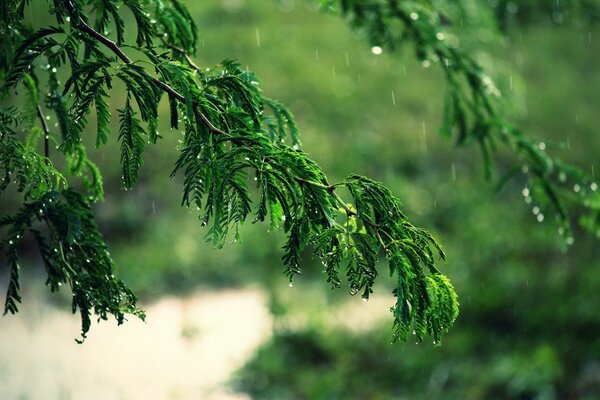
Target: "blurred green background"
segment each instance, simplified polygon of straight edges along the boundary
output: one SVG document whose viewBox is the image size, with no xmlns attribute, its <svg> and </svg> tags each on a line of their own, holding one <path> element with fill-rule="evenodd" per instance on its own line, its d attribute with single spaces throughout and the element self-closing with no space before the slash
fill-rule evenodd
<svg viewBox="0 0 600 400">
<path fill-rule="evenodd" d="M 147 303 L 167 294 L 183 295 L 199 288 L 211 290 L 259 285 L 267 293 L 274 320 L 272 336 L 232 379 L 231 387 L 259 399 L 600 399 L 600 251 L 597 240 L 576 230 L 575 244 L 566 250 L 562 238 L 547 225 L 538 223 L 521 193 L 524 182 L 514 179 L 498 192 L 485 178 L 477 148 L 458 148 L 438 134 L 446 86 L 435 65 L 427 69 L 416 62 L 410 46 L 375 56 L 367 43 L 338 17 L 320 11 L 316 0 L 243 1 L 186 1 L 200 28 L 201 42 L 195 62 L 208 67 L 230 57 L 258 73 L 264 93 L 287 104 L 297 117 L 304 150 L 322 166 L 332 182 L 356 172 L 383 182 L 403 200 L 405 212 L 415 224 L 429 229 L 442 243 L 450 261 L 440 268 L 451 278 L 460 296 L 461 314 L 441 347 L 413 342 L 390 344 L 392 319 L 386 310 L 394 301 L 386 281 L 376 286 L 377 307 L 366 306 L 342 289 L 330 291 L 319 264 L 306 255 L 304 272 L 289 289 L 280 261 L 282 237 L 261 225 L 243 226 L 242 241 L 217 251 L 203 241 L 204 232 L 192 211 L 180 207 L 181 181 L 167 178 L 177 155 L 176 148 L 180 133 L 163 128 L 161 145 L 149 147 L 138 186 L 133 192 L 120 191 L 119 153 L 116 141 L 91 155 L 104 172 L 106 200 L 96 208 L 121 278 Z M 590 171 L 599 171 L 600 31 L 578 19 L 545 14 L 529 18 L 501 18 L 507 37 L 493 36 L 490 20 L 483 17 L 464 28 L 465 43 L 498 80 L 507 114 L 529 135 L 547 142 L 549 151 Z M 124 100 L 113 95 L 111 107 L 119 108 Z M 499 165 L 508 165 L 510 155 L 500 154 Z M 375 312 L 378 318 L 364 318 Z"/>
</svg>

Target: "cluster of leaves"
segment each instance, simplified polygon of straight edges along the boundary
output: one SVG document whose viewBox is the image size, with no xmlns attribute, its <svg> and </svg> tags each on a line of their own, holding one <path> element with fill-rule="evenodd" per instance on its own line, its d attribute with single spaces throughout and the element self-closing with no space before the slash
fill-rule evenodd
<svg viewBox="0 0 600 400">
<path fill-rule="evenodd" d="M 33 235 L 47 273 L 47 284 L 53 292 L 58 291 L 61 284 L 68 283 L 72 292 L 72 308 L 74 313 L 79 307 L 82 323 L 82 339 L 84 339 L 91 326 L 91 311 L 101 319 L 107 320 L 109 314 L 113 314 L 119 324 L 124 322 L 126 314 L 132 314 L 144 319 L 144 313 L 135 307 L 136 299 L 132 292 L 119 280 L 113 274 L 114 266 L 102 237 L 95 222 L 89 201 L 79 193 L 69 189 L 59 191 L 50 190 L 35 200 L 25 202 L 15 215 L 3 217 L 0 221 L 0 227 L 8 227 L 6 236 L 1 243 L 10 273 L 10 278 L 5 305 L 5 312 L 17 313 L 17 302 L 21 302 L 19 279 L 19 245 L 27 234 Z"/>
<path fill-rule="evenodd" d="M 515 175 L 521 175 L 525 182 L 523 193 L 526 203 L 530 204 L 539 222 L 547 220 L 556 225 L 559 234 L 564 235 L 567 244 L 572 243 L 571 220 L 574 214 L 568 209 L 576 209 L 581 216 L 578 221 L 582 227 L 600 238 L 600 196 L 599 187 L 593 176 L 578 168 L 558 160 L 547 153 L 546 143 L 526 137 L 519 128 L 510 123 L 503 117 L 498 101 L 501 94 L 490 77 L 474 57 L 459 47 L 460 37 L 453 28 L 453 19 L 460 20 L 464 11 L 461 7 L 452 7 L 443 1 L 400 1 L 326 0 L 324 6 L 338 11 L 347 18 L 352 27 L 364 33 L 372 45 L 393 49 L 405 42 L 413 44 L 416 55 L 425 68 L 435 63 L 442 70 L 447 84 L 444 117 L 441 132 L 448 137 L 454 137 L 457 145 L 462 146 L 476 143 L 482 151 L 486 178 L 490 179 L 495 165 L 494 155 L 499 152 L 499 144 L 503 145 L 515 156 L 513 166 L 507 169 L 500 165 L 498 169 L 506 169 L 498 180 L 499 189 Z M 571 9 L 583 8 L 590 13 L 597 9 L 592 3 L 575 1 L 561 6 Z"/>
<path fill-rule="evenodd" d="M 282 259 L 289 280 L 301 272 L 301 255 L 309 248 L 323 262 L 328 280 L 334 288 L 343 285 L 339 275 L 345 272 L 352 295 L 360 292 L 366 301 L 378 275 L 378 263 L 381 256 L 388 260 L 390 273 L 397 277 L 396 304 L 393 308 L 395 338 L 405 339 L 412 330 L 419 340 L 430 334 L 437 343 L 458 316 L 458 299 L 450 282 L 435 266 L 434 250 L 444 257 L 439 245 L 426 230 L 414 227 L 400 210 L 400 201 L 383 185 L 355 174 L 340 183 L 330 184 L 322 170 L 299 149 L 298 129 L 290 111 L 282 104 L 263 95 L 253 74 L 229 59 L 212 68 L 200 68 L 191 60 L 197 40 L 197 30 L 187 10 L 177 0 L 54 0 L 49 10 L 59 26 L 26 29 L 22 20 L 27 1 L 11 4 L 0 25 L 7 38 L 2 47 L 13 61 L 2 70 L 2 99 L 24 104 L 14 115 L 22 115 L 27 123 L 2 124 L 2 139 L 28 150 L 25 167 L 17 157 L 22 154 L 3 147 L 0 153 L 11 174 L 17 172 L 24 204 L 15 215 L 4 217 L 2 224 L 8 231 L 2 247 L 12 273 L 5 310 L 15 312 L 19 301 L 18 244 L 27 231 L 35 237 L 48 273 L 48 286 L 57 291 L 60 283 L 70 283 L 74 307 L 81 310 L 83 338 L 89 329 L 92 311 L 103 319 L 112 313 L 120 323 L 127 312 L 144 317 L 135 305 L 135 296 L 112 275 L 113 265 L 93 218 L 91 204 L 102 199 L 102 180 L 93 163 L 87 158 L 82 136 L 86 131 L 90 110 L 95 110 L 97 123 L 96 146 L 101 148 L 110 138 L 111 111 L 107 103 L 116 78 L 124 84 L 126 103 L 118 110 L 123 189 L 135 187 L 146 145 L 159 143 L 158 108 L 164 94 L 169 102 L 171 127 L 184 133 L 173 175 L 183 174 L 183 205 L 199 209 L 201 225 L 208 225 L 207 238 L 220 248 L 232 230 L 238 240 L 238 226 L 251 217 L 253 222 L 268 220 L 272 229 L 281 229 L 288 235 Z M 137 23 L 136 44 L 129 44 L 120 7 L 128 8 Z M 22 139 L 41 134 L 44 138 L 44 156 L 38 153 L 35 140 L 29 148 L 19 143 Z M 46 127 L 44 113 L 53 113 L 58 121 L 56 130 Z M 123 50 L 124 46 L 137 48 L 140 58 L 133 61 Z M 59 174 L 52 165 L 64 157 L 65 170 Z M 73 180 L 79 177 L 81 192 L 66 188 Z M 70 78 L 61 86 L 58 76 L 69 69 Z M 337 192 L 344 190 L 352 199 L 347 203 Z M 35 183 L 37 177 L 60 176 Z M 42 129 L 33 126 L 37 115 Z M 41 82 L 46 82 L 46 89 L 40 90 Z"/>
</svg>

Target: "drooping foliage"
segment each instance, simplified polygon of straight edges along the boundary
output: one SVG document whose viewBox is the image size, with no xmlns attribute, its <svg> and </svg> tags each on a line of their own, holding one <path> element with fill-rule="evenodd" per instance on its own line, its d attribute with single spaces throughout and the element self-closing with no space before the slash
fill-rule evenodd
<svg viewBox="0 0 600 400">
<path fill-rule="evenodd" d="M 81 310 L 83 338 L 89 331 L 92 313 L 105 320 L 112 313 L 120 324 L 127 313 L 143 317 L 133 294 L 113 274 L 113 263 L 94 219 L 92 204 L 103 199 L 102 179 L 97 167 L 87 156 L 82 136 L 95 132 L 96 148 L 116 139 L 120 145 L 123 189 L 135 187 L 146 147 L 161 144 L 158 126 L 160 101 L 169 102 L 171 128 L 181 130 L 184 134 L 172 175 L 183 178 L 182 205 L 197 209 L 208 240 L 221 248 L 229 237 L 238 238 L 238 227 L 245 222 L 267 222 L 272 229 L 281 229 L 288 237 L 281 256 L 289 282 L 302 271 L 302 256 L 308 249 L 324 263 L 328 283 L 334 288 L 348 284 L 350 292 L 368 299 L 380 271 L 380 260 L 386 260 L 395 280 L 394 339 L 405 339 L 411 330 L 419 340 L 431 335 L 437 344 L 459 314 L 457 296 L 449 280 L 436 268 L 436 257 L 446 258 L 440 246 L 428 232 L 411 224 L 402 211 L 400 201 L 382 184 L 354 174 L 340 182 L 330 184 L 321 168 L 300 149 L 298 128 L 287 106 L 264 96 L 256 76 L 229 59 L 213 67 L 197 66 L 192 58 L 196 51 L 198 30 L 185 6 L 179 0 L 57 0 L 42 2 L 57 24 L 39 27 L 25 17 L 29 0 L 10 0 L 0 15 L 2 61 L 0 72 L 3 105 L 0 115 L 0 159 L 5 169 L 2 191 L 13 184 L 22 196 L 22 206 L 16 213 L 2 217 L 3 239 L 2 248 L 11 276 L 4 311 L 15 313 L 21 298 L 19 290 L 19 246 L 25 235 L 34 237 L 45 265 L 51 290 L 58 290 L 61 283 L 69 283 L 73 296 L 73 310 Z M 440 63 L 448 81 L 445 133 L 456 136 L 459 144 L 479 143 L 489 169 L 495 142 L 507 144 L 517 155 L 516 167 L 530 176 L 528 190 L 545 212 L 557 215 L 557 222 L 568 236 L 569 215 L 562 199 L 566 190 L 561 177 L 579 188 L 573 201 L 587 209 L 589 227 L 597 227 L 599 203 L 595 184 L 575 168 L 552 159 L 540 147 L 503 120 L 493 100 L 494 85 L 475 60 L 440 38 L 442 19 L 430 2 L 366 1 L 326 2 L 329 7 L 339 7 L 356 28 L 366 30 L 373 45 L 393 47 L 406 39 L 414 44 L 420 60 Z M 114 119 L 109 102 L 115 80 L 127 93 Z M 130 14 L 136 29 L 126 29 L 123 10 Z M 48 113 L 58 120 L 56 130 L 45 125 Z M 87 125 L 91 109 L 96 114 L 96 128 Z M 118 135 L 111 133 L 110 121 L 119 120 Z"/>
<path fill-rule="evenodd" d="M 547 153 L 547 143 L 528 138 L 519 128 L 510 123 L 504 115 L 499 100 L 501 94 L 494 82 L 474 56 L 460 46 L 460 39 L 456 26 L 459 20 L 461 26 L 474 10 L 482 10 L 482 6 L 475 1 L 454 2 L 434 1 L 363 1 L 343 0 L 339 2 L 331 0 L 325 2 L 325 6 L 340 12 L 353 27 L 365 33 L 372 45 L 393 50 L 404 43 L 412 44 L 417 58 L 426 67 L 436 65 L 442 70 L 446 83 L 445 106 L 441 134 L 454 139 L 457 146 L 477 144 L 481 151 L 484 162 L 485 176 L 490 179 L 495 168 L 495 156 L 503 145 L 515 156 L 513 166 L 497 168 L 504 173 L 498 180 L 499 188 L 515 175 L 522 175 L 526 181 L 523 193 L 526 202 L 535 208 L 538 221 L 547 220 L 556 225 L 558 232 L 565 237 L 567 243 L 572 242 L 570 208 L 577 208 L 581 216 L 579 222 L 583 228 L 600 238 L 600 192 L 592 174 L 562 161 Z M 560 12 L 581 12 L 584 18 L 593 23 L 599 8 L 591 2 L 573 1 L 550 5 L 545 2 L 525 2 L 524 6 L 538 12 L 547 11 Z M 503 2 L 495 7 L 498 13 L 519 8 L 517 4 Z"/>
</svg>

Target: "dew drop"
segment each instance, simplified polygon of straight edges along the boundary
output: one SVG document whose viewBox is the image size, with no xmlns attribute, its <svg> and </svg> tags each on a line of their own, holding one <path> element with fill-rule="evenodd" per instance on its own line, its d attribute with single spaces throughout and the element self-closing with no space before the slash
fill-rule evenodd
<svg viewBox="0 0 600 400">
<path fill-rule="evenodd" d="M 383 51 L 383 49 L 379 46 L 374 46 L 371 48 L 371 52 L 375 55 L 381 55 Z"/>
<path fill-rule="evenodd" d="M 559 181 L 561 182 L 565 182 L 566 180 L 566 174 L 563 172 L 562 171 L 559 175 Z"/>
<path fill-rule="evenodd" d="M 544 142 L 541 142 L 538 144 L 538 148 L 543 151 L 546 149 L 546 144 Z"/>
</svg>

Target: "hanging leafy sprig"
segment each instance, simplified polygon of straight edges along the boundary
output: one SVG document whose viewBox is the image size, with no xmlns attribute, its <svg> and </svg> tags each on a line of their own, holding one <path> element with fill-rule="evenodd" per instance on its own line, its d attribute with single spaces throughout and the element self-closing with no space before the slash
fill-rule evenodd
<svg viewBox="0 0 600 400">
<path fill-rule="evenodd" d="M 456 41 L 445 40 L 451 35 L 452 15 L 440 13 L 439 9 L 449 9 L 443 2 L 419 1 L 326 0 L 322 2 L 325 7 L 338 11 L 348 19 L 351 26 L 365 33 L 372 45 L 393 49 L 406 42 L 413 45 L 418 59 L 426 66 L 437 64 L 442 71 L 447 84 L 444 115 L 441 131 L 443 135 L 454 138 L 458 146 L 477 144 L 481 150 L 484 162 L 485 176 L 490 180 L 494 166 L 494 156 L 497 152 L 499 144 L 506 146 L 514 156 L 514 165 L 499 180 L 499 187 L 516 175 L 522 175 L 526 182 L 523 191 L 526 203 L 530 204 L 538 221 L 548 221 L 555 224 L 568 245 L 572 243 L 571 223 L 574 215 L 580 214 L 579 222 L 583 228 L 600 237 L 600 194 L 597 181 L 592 175 L 547 154 L 545 142 L 539 142 L 525 136 L 520 129 L 507 121 L 499 110 L 498 99 L 500 92 L 482 66 L 472 57 L 456 45 Z M 587 13 L 593 13 L 594 7 L 575 1 L 560 7 L 583 7 Z"/>
</svg>

